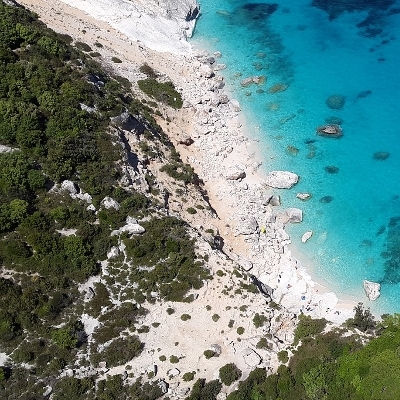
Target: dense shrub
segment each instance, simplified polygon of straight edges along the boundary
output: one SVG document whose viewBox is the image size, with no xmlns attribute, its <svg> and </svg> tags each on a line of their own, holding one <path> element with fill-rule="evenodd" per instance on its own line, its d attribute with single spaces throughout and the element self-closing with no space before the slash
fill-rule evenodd
<svg viewBox="0 0 400 400">
<path fill-rule="evenodd" d="M 172 82 L 159 83 L 156 79 L 152 78 L 147 79 L 138 81 L 139 88 L 145 93 L 151 97 L 172 107 L 178 109 L 182 108 L 183 102 L 180 93 L 176 91 L 174 86 Z"/>
<path fill-rule="evenodd" d="M 239 379 L 242 375 L 242 371 L 233 363 L 229 363 L 231 364 L 227 364 L 219 369 L 219 377 L 222 383 L 223 383 L 228 386 L 229 386 L 234 382 Z"/>
</svg>

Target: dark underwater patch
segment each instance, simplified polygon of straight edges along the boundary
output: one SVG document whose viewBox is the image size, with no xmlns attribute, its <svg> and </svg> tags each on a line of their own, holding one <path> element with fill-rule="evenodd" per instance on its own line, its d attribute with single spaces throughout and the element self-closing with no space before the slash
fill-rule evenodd
<svg viewBox="0 0 400 400">
<path fill-rule="evenodd" d="M 400 282 L 400 216 L 390 218 L 388 225 L 385 250 L 380 255 L 387 260 L 384 263 L 384 276 L 382 280 L 382 283 L 392 284 Z"/>
<path fill-rule="evenodd" d="M 254 20 L 263 19 L 268 17 L 274 13 L 278 8 L 278 4 L 274 3 L 275 4 L 255 3 L 247 3 L 241 7 L 244 10 L 248 13 L 249 18 L 253 19 Z"/>
</svg>

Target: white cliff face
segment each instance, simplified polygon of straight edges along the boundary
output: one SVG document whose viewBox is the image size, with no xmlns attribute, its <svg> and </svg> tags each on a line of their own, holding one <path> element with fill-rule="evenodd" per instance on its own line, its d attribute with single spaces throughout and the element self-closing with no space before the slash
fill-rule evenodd
<svg viewBox="0 0 400 400">
<path fill-rule="evenodd" d="M 95 18 L 101 20 L 108 22 L 112 27 L 123 33 L 133 40 L 138 40 L 151 49 L 162 52 L 169 52 L 177 54 L 185 54 L 191 51 L 191 47 L 186 39 L 192 35 L 194 28 L 196 19 L 199 14 L 199 6 L 196 0 L 61 0 L 65 3 L 83 11 Z"/>
</svg>

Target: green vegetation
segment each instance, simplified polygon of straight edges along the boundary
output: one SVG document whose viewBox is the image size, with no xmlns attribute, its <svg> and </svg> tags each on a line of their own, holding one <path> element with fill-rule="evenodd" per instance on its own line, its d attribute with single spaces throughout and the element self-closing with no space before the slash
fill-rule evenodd
<svg viewBox="0 0 400 400">
<path fill-rule="evenodd" d="M 194 385 L 189 395 L 185 400 L 216 400 L 217 396 L 221 390 L 222 386 L 221 382 L 219 380 L 215 380 L 208 382 L 204 379 L 198 379 Z"/>
<path fill-rule="evenodd" d="M 192 318 L 191 317 L 189 314 L 188 314 L 183 314 L 181 315 L 181 319 L 182 321 L 186 321 Z"/>
<path fill-rule="evenodd" d="M 242 327 L 238 327 L 237 330 L 238 335 L 243 335 L 245 331 L 246 330 Z"/>
<path fill-rule="evenodd" d="M 263 326 L 268 320 L 266 316 L 265 315 L 256 313 L 253 318 L 253 323 L 256 328 L 259 328 Z"/>
<path fill-rule="evenodd" d="M 242 371 L 233 363 L 229 363 L 231 364 L 227 364 L 219 369 L 219 377 L 222 383 L 228 386 L 229 386 L 234 382 L 238 380 L 242 375 Z"/>
<path fill-rule="evenodd" d="M 156 157 L 167 157 L 172 166 L 170 172 L 188 184 L 196 180 L 195 174 L 180 159 L 172 144 L 154 120 L 156 102 L 145 104 L 133 95 L 128 79 L 108 74 L 91 58 L 100 55 L 82 41 L 71 47 L 72 37 L 54 33 L 24 8 L 6 6 L 0 1 L 0 144 L 14 149 L 0 155 L 0 272 L 11 271 L 0 278 L 0 349 L 11 357 L 7 366 L 0 366 L 0 398 L 43 398 L 43 382 L 52 382 L 54 399 L 158 398 L 161 394 L 157 385 L 139 381 L 132 385 L 124 385 L 120 376 L 112 377 L 95 385 L 94 379 L 60 378 L 60 374 L 65 368 L 76 369 L 81 365 L 97 367 L 99 362 L 105 361 L 108 367 L 122 365 L 141 353 L 144 345 L 138 336 L 157 326 L 144 326 L 139 320 L 146 314 L 145 304 L 160 299 L 175 301 L 190 301 L 195 297 L 186 295 L 189 290 L 201 288 L 204 280 L 212 278 L 195 253 L 194 242 L 190 237 L 187 224 L 176 218 L 164 216 L 155 197 L 157 182 L 150 182 L 151 192 L 143 194 L 122 185 L 124 150 L 123 142 L 110 123 L 110 117 L 118 117 L 124 110 L 134 116 L 143 129 L 141 138 Z M 109 261 L 109 274 L 101 275 L 101 282 L 90 284 L 90 292 L 80 293 L 78 285 L 101 273 L 100 262 L 106 259 L 109 251 L 120 239 L 125 243 L 128 257 L 116 256 Z M 144 220 L 146 231 L 140 241 L 127 235 L 111 236 L 112 231 L 123 226 L 128 216 Z M 60 185 L 68 179 L 72 189 L 90 195 L 95 212 L 90 209 L 86 201 L 72 198 Z M 81 319 L 83 312 L 100 321 L 89 340 Z M 100 208 L 101 200 L 107 196 L 112 197 L 120 204 L 119 210 Z M 166 84 L 167 95 L 175 95 L 172 84 Z M 173 105 L 178 106 L 181 100 L 179 95 Z M 89 354 L 88 359 L 82 359 L 81 354 Z"/>
<path fill-rule="evenodd" d="M 217 322 L 220 318 L 221 317 L 217 314 L 213 314 L 212 316 L 212 320 L 215 322 Z"/>
<path fill-rule="evenodd" d="M 183 381 L 188 382 L 188 381 L 192 381 L 193 380 L 195 376 L 195 372 L 194 371 L 192 372 L 188 372 L 184 373 L 182 377 Z"/>
<path fill-rule="evenodd" d="M 146 78 L 148 79 L 138 81 L 139 88 L 145 93 L 151 97 L 176 109 L 180 109 L 182 107 L 183 103 L 180 93 L 175 90 L 173 83 L 169 81 L 165 82 L 159 82 L 154 78 Z"/>
<path fill-rule="evenodd" d="M 212 350 L 208 349 L 203 352 L 203 353 L 206 359 L 209 359 L 215 356 L 217 354 Z"/>
</svg>

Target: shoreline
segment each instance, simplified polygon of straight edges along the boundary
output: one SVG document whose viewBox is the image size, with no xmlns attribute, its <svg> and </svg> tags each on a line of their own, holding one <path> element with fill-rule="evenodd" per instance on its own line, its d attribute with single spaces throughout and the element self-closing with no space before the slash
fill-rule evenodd
<svg viewBox="0 0 400 400">
<path fill-rule="evenodd" d="M 192 48 L 190 55 L 180 56 L 152 51 L 120 32 L 116 31 L 103 21 L 97 20 L 82 11 L 53 0 L 47 1 L 24 0 L 19 3 L 37 12 L 47 25 L 57 31 L 61 31 L 90 44 L 98 40 L 104 43 L 107 51 L 121 56 L 123 63 L 113 66 L 116 72 L 133 80 L 138 75 L 128 63 L 140 65 L 147 61 L 151 66 L 169 76 L 181 90 L 186 103 L 182 111 L 169 112 L 175 118 L 176 132 L 169 133 L 176 142 L 177 134 L 183 133 L 185 128 L 189 130 L 194 142 L 190 147 L 177 146 L 184 160 L 190 163 L 203 181 L 213 207 L 221 220 L 217 224 L 226 244 L 227 253 L 243 267 L 274 290 L 272 299 L 296 314 L 303 312 L 317 318 L 325 318 L 335 323 L 340 323 L 353 315 L 354 304 L 339 300 L 333 292 L 319 290 L 325 286 L 314 282 L 308 272 L 309 268 L 301 264 L 288 249 L 289 239 L 285 234 L 283 224 L 272 224 L 269 235 L 261 235 L 260 228 L 273 216 L 281 218 L 284 210 L 270 205 L 265 199 L 277 191 L 265 187 L 263 183 L 264 178 L 258 154 L 254 155 L 251 149 L 255 144 L 242 124 L 245 117 L 228 96 L 233 93 L 223 89 L 219 74 L 212 78 L 213 69 L 206 61 L 207 57 Z M 82 17 L 86 32 L 67 24 L 64 17 L 67 7 Z M 258 224 L 256 229 L 249 228 L 245 233 L 236 234 L 242 225 L 248 225 L 250 219 Z M 63 8 L 57 21 L 57 11 L 50 15 L 44 3 L 49 7 Z M 226 180 L 228 174 L 236 174 L 244 171 L 246 177 Z M 271 250 L 271 238 L 278 243 L 279 252 Z M 214 92 L 208 91 L 209 87 L 214 87 Z M 219 99 L 213 96 L 217 91 Z"/>
</svg>

